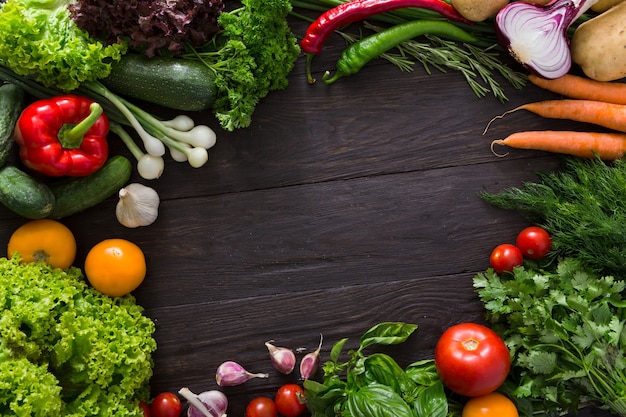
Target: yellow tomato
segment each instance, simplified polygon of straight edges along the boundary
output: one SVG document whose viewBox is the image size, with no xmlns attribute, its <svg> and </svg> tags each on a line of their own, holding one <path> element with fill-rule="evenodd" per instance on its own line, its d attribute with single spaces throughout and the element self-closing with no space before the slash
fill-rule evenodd
<svg viewBox="0 0 626 417">
<path fill-rule="evenodd" d="M 462 412 L 462 417 L 518 417 L 519 415 L 515 405 L 509 398 L 504 395 L 497 392 L 493 392 L 483 396 L 471 398 L 465 405 Z"/>
<path fill-rule="evenodd" d="M 94 246 L 87 255 L 84 266 L 86 278 L 97 291 L 112 297 L 122 296 L 128 294 L 137 288 L 144 280 L 146 273 L 146 266 L 145 257 L 142 251 L 136 244 L 124 239 L 108 239 L 102 241 Z"/>
<path fill-rule="evenodd" d="M 10 259 L 16 252 L 20 254 L 23 262 L 43 261 L 55 268 L 67 269 L 73 264 L 76 254 L 76 240 L 69 228 L 57 221 L 49 219 L 40 219 L 27 222 L 14 231 L 9 240 L 7 250 L 7 255 Z"/>
</svg>

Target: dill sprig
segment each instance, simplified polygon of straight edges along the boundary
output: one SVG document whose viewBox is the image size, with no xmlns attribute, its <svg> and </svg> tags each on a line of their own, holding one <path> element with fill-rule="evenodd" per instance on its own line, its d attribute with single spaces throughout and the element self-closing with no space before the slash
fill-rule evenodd
<svg viewBox="0 0 626 417">
<path fill-rule="evenodd" d="M 624 278 L 626 271 L 626 161 L 620 159 L 608 164 L 599 159 L 566 158 L 560 170 L 537 173 L 540 182 L 526 182 L 522 188 L 514 187 L 499 193 L 481 193 L 483 200 L 497 207 L 519 211 L 530 221 L 543 227 L 552 234 L 553 256 L 574 256 L 598 273 Z"/>
</svg>

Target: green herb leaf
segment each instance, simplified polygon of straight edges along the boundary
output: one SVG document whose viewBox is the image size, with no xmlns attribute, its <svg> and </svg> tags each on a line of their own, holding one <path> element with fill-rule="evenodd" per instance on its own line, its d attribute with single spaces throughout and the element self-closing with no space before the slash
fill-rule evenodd
<svg viewBox="0 0 626 417">
<path fill-rule="evenodd" d="M 376 383 L 363 387 L 355 392 L 348 394 L 348 398 L 346 404 L 346 408 L 350 416 L 387 417 L 414 417 L 411 409 L 407 403 L 394 391 L 389 387 L 385 385 Z"/>
<path fill-rule="evenodd" d="M 403 342 L 416 330 L 418 326 L 414 324 L 409 324 L 398 322 L 383 322 L 374 326 L 365 333 L 360 339 L 359 346 L 360 346 L 359 350 L 362 350 L 369 346 L 376 344 L 385 345 L 395 345 Z"/>
</svg>

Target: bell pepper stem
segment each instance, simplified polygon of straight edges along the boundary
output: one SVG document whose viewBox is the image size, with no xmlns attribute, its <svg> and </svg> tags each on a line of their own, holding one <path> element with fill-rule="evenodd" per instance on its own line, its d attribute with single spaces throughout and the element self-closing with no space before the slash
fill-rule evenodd
<svg viewBox="0 0 626 417">
<path fill-rule="evenodd" d="M 79 148 L 84 136 L 93 126 L 102 114 L 103 113 L 103 109 L 100 104 L 94 102 L 89 106 L 90 113 L 83 120 L 76 124 L 65 124 L 60 130 L 58 134 L 59 140 L 65 149 Z"/>
</svg>

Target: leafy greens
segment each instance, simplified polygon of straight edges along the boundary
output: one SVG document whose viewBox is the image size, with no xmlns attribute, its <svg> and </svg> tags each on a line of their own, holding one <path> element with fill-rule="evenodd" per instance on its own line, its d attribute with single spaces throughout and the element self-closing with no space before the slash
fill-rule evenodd
<svg viewBox="0 0 626 417">
<path fill-rule="evenodd" d="M 242 0 L 242 7 L 221 14 L 218 19 L 218 23 L 222 29 L 213 40 L 201 48 L 194 49 L 183 57 L 190 59 L 199 59 L 215 71 L 218 94 L 213 110 L 222 127 L 229 131 L 250 126 L 251 117 L 259 100 L 266 96 L 269 92 L 286 88 L 288 81 L 287 76 L 293 68 L 300 51 L 298 43 L 287 22 L 287 17 L 291 10 L 290 0 Z"/>
<path fill-rule="evenodd" d="M 480 196 L 484 201 L 501 208 L 520 211 L 532 222 L 543 227 L 551 233 L 553 254 L 560 256 L 572 256 L 578 258 L 586 265 L 602 275 L 611 275 L 621 278 L 626 271 L 626 186 L 626 161 L 621 159 L 608 164 L 599 159 L 566 158 L 562 167 L 558 171 L 537 173 L 539 182 L 526 182 L 523 188 L 512 188 L 499 193 L 484 193 Z"/>
<path fill-rule="evenodd" d="M 514 268 L 513 274 L 498 275 L 491 269 L 474 277 L 474 285 L 487 311 L 487 317 L 495 331 L 503 337 L 514 358 L 509 379 L 516 382 L 512 393 L 519 398 L 527 399 L 546 415 L 558 415 L 564 411 L 576 414 L 578 407 L 589 401 L 595 402 L 621 416 L 626 415 L 626 359 L 623 352 L 626 347 L 626 300 L 623 295 L 626 283 L 609 276 L 599 276 L 575 258 L 564 258 L 554 270 L 543 270 L 528 266 Z"/>
<path fill-rule="evenodd" d="M 330 360 L 323 365 L 324 375 L 322 382 L 306 379 L 304 383 L 308 409 L 313 417 L 342 416 L 399 417 L 429 416 L 434 417 L 460 417 L 462 406 L 460 402 L 448 397 L 443 384 L 438 375 L 433 358 L 415 362 L 403 368 L 388 354 L 378 352 L 366 354 L 365 350 L 376 345 L 394 345 L 404 342 L 417 329 L 417 325 L 398 322 L 383 322 L 372 327 L 361 336 L 357 350 L 348 351 L 348 360 L 344 362 L 340 359 L 347 339 L 343 339 L 335 343 L 330 352 Z"/>
<path fill-rule="evenodd" d="M 77 88 L 80 83 L 106 77 L 110 71 L 110 65 L 113 60 L 119 60 L 128 47 L 125 43 L 117 43 L 105 46 L 101 42 L 93 40 L 70 20 L 68 8 L 69 0 L 8 0 L 0 6 L 0 64 L 10 68 L 19 75 L 28 76 L 35 76 L 36 80 L 47 86 L 53 86 L 68 91 Z"/>
<path fill-rule="evenodd" d="M 152 352 L 157 348 L 153 337 L 154 323 L 142 314 L 143 310 L 131 296 L 112 298 L 102 295 L 87 285 L 80 269 L 72 268 L 67 270 L 53 269 L 42 263 L 19 263 L 19 256 L 9 260 L 0 257 L 0 415 L 67 417 L 110 416 L 122 417 L 143 415 L 138 405 L 139 400 L 147 400 L 149 396 L 149 383 L 153 368 Z"/>
<path fill-rule="evenodd" d="M 218 31 L 217 18 L 224 8 L 222 0 L 206 0 L 202 1 L 192 0 L 139 0 L 135 1 L 117 0 L 76 0 L 69 5 L 72 20 L 82 29 L 89 33 L 93 38 L 104 41 L 107 45 L 117 43 L 121 40 L 128 41 L 131 47 L 151 57 L 157 54 L 167 54 L 178 55 L 184 51 L 186 44 L 201 45 L 209 40 Z"/>
</svg>

